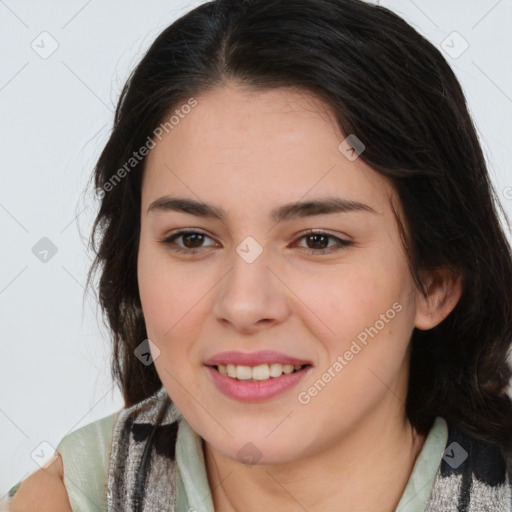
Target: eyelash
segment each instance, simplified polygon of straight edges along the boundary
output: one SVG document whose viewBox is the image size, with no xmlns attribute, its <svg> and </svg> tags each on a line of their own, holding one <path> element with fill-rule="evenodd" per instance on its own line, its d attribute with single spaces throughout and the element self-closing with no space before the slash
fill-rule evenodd
<svg viewBox="0 0 512 512">
<path fill-rule="evenodd" d="M 342 250 L 354 244 L 353 242 L 341 239 L 323 231 L 309 230 L 298 238 L 299 240 L 306 237 L 314 235 L 321 235 L 329 238 L 338 241 L 338 247 L 330 247 L 322 249 L 310 249 L 304 248 L 307 254 L 325 254 Z M 174 241 L 175 240 L 186 235 L 191 235 L 198 234 L 208 238 L 211 238 L 207 235 L 199 231 L 191 230 L 181 230 L 160 241 L 164 244 L 170 246 L 171 250 L 179 253 L 194 254 L 201 251 L 205 247 L 194 248 L 190 249 L 181 247 L 175 244 Z"/>
</svg>

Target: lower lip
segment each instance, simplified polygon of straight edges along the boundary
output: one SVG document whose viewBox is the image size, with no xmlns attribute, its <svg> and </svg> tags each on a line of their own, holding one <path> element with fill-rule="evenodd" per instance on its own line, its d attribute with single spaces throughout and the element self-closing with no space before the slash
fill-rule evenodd
<svg viewBox="0 0 512 512">
<path fill-rule="evenodd" d="M 217 388 L 226 395 L 231 398 L 247 402 L 257 402 L 272 398 L 292 388 L 299 383 L 312 368 L 312 366 L 308 366 L 296 372 L 289 374 L 283 374 L 279 377 L 271 378 L 265 381 L 256 381 L 250 382 L 231 378 L 226 375 L 221 375 L 214 367 L 206 366 Z"/>
</svg>

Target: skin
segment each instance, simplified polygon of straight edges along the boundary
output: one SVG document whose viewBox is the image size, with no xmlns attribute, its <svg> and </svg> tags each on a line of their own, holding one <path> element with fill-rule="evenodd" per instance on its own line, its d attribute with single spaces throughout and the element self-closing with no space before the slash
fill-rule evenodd
<svg viewBox="0 0 512 512">
<path fill-rule="evenodd" d="M 413 328 L 432 329 L 452 311 L 461 295 L 461 282 L 444 268 L 425 275 L 430 292 L 426 298 L 415 288 L 390 204 L 403 216 L 398 196 L 389 182 L 360 159 L 349 161 L 337 147 L 347 136 L 340 132 L 329 106 L 303 91 L 288 88 L 256 92 L 230 82 L 197 96 L 198 105 L 150 151 L 144 171 L 138 263 L 138 285 L 149 337 L 161 353 L 154 353 L 156 369 L 168 393 L 191 427 L 202 437 L 208 479 L 216 512 L 279 510 L 295 510 L 352 512 L 356 510 L 393 511 L 399 502 L 424 441 L 407 421 L 404 410 L 409 368 L 409 343 Z M 225 396 L 213 384 L 203 361 L 224 350 L 252 351 L 274 349 L 312 362 L 314 368 L 296 387 L 262 403 L 244 403 Z M 376 213 L 361 211 L 296 218 L 275 223 L 268 215 L 273 208 L 294 201 L 328 197 L 346 198 L 369 205 Z M 306 405 L 299 403 L 297 394 L 310 388 L 351 345 L 352 341 L 398 301 L 403 309 Z M 171 211 L 147 211 L 150 203 L 164 195 L 206 201 L 227 211 L 224 222 Z M 255 239 L 264 252 L 249 264 L 235 250 L 248 235 Z M 336 239 L 309 240 L 304 231 L 313 228 L 354 244 L 321 255 L 320 247 L 339 247 Z M 262 453 L 256 465 L 245 465 L 236 453 L 249 441 Z M 182 236 L 168 246 L 161 241 L 179 229 L 197 229 L 206 235 L 202 242 Z M 183 248 L 200 247 L 197 254 L 181 254 L 171 249 L 177 246 Z"/>
<path fill-rule="evenodd" d="M 63 480 L 64 471 L 63 464 L 60 454 L 57 453 L 54 461 L 49 461 L 47 467 L 43 467 L 24 479 L 11 501 L 8 510 L 12 512 L 71 512 L 71 506 Z"/>
</svg>

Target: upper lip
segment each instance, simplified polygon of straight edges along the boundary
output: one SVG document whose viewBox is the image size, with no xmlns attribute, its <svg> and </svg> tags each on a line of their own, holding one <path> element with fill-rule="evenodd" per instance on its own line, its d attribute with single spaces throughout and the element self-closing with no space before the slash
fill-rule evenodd
<svg viewBox="0 0 512 512">
<path fill-rule="evenodd" d="M 219 353 L 205 361 L 205 365 L 211 366 L 232 364 L 237 365 L 256 366 L 262 364 L 280 363 L 281 364 L 302 365 L 311 364 L 311 362 L 271 350 L 264 350 L 250 353 L 235 351 L 230 351 Z"/>
</svg>

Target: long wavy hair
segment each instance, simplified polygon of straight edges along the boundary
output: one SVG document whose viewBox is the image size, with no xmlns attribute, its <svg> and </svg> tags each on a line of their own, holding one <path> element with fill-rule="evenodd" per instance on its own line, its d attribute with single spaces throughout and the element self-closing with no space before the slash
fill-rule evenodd
<svg viewBox="0 0 512 512">
<path fill-rule="evenodd" d="M 411 338 L 410 373 L 406 403 L 406 416 L 417 431 L 426 435 L 437 415 L 471 435 L 499 446 L 508 459 L 512 453 L 512 403 L 506 391 L 512 373 L 507 358 L 512 338 L 512 254 L 497 212 L 505 214 L 489 177 L 483 153 L 459 82 L 441 52 L 401 18 L 388 9 L 358 0 L 214 0 L 200 5 L 170 25 L 156 39 L 124 85 L 116 110 L 113 128 L 92 175 L 100 206 L 89 238 L 95 254 L 87 279 L 87 288 L 95 271 L 100 271 L 98 299 L 113 342 L 112 375 L 129 407 L 156 392 L 162 385 L 154 366 L 142 364 L 133 351 L 147 336 L 137 282 L 137 260 L 140 226 L 141 188 L 145 159 L 129 160 L 154 134 L 155 129 L 169 118 L 173 110 L 210 89 L 232 79 L 256 90 L 296 86 L 331 105 L 342 133 L 356 135 L 367 147 L 359 157 L 394 184 L 406 217 L 407 229 L 398 224 L 415 283 L 426 294 L 421 272 L 446 266 L 463 275 L 463 295 L 450 315 L 436 327 L 427 331 L 415 329 Z M 132 168 L 121 178 L 119 172 L 130 161 Z"/>
</svg>

